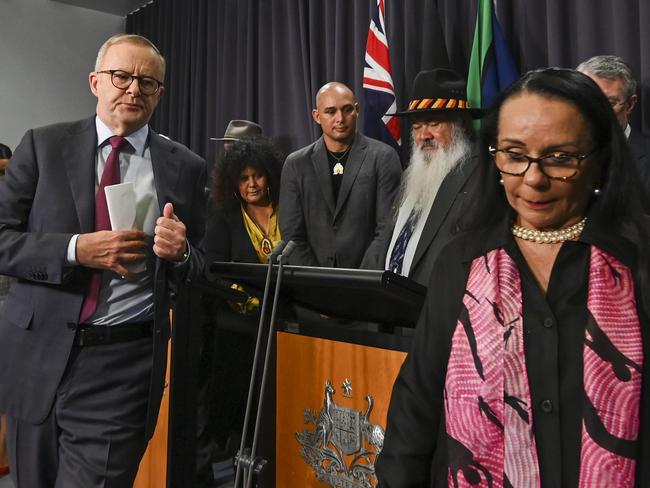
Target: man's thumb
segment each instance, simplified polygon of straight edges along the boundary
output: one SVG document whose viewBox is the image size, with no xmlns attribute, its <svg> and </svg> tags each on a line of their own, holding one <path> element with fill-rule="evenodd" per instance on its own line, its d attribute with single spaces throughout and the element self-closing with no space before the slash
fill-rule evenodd
<svg viewBox="0 0 650 488">
<path fill-rule="evenodd" d="M 171 203 L 166 203 L 163 210 L 163 217 L 173 219 L 174 217 L 174 211 L 173 204 Z"/>
</svg>

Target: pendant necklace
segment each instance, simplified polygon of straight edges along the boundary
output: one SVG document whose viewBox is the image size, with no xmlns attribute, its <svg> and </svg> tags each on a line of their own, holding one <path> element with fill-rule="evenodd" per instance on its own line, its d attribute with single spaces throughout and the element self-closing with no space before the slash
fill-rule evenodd
<svg viewBox="0 0 650 488">
<path fill-rule="evenodd" d="M 327 151 L 332 157 L 336 162 L 333 168 L 333 175 L 342 175 L 344 172 L 344 167 L 341 163 L 342 159 L 343 160 L 350 150 L 352 145 L 350 144 L 346 150 L 344 151 L 342 155 L 338 157 L 332 152 L 327 149 Z"/>
</svg>

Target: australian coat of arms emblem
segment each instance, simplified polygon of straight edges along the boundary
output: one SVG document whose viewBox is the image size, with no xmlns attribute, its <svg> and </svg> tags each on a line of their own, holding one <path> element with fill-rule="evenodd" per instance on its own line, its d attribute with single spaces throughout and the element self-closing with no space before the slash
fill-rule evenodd
<svg viewBox="0 0 650 488">
<path fill-rule="evenodd" d="M 352 488 L 373 488 L 377 481 L 374 469 L 374 463 L 383 446 L 384 430 L 381 426 L 370 422 L 369 418 L 373 407 L 373 397 L 366 395 L 367 407 L 364 412 L 343 407 L 333 401 L 335 390 L 328 379 L 325 386 L 325 393 L 322 409 L 317 413 L 307 407 L 304 411 L 304 423 L 314 425 L 313 430 L 304 430 L 296 432 L 295 436 L 300 446 L 300 455 L 314 470 L 317 479 L 333 487 Z M 350 384 L 346 381 L 344 388 Z"/>
</svg>

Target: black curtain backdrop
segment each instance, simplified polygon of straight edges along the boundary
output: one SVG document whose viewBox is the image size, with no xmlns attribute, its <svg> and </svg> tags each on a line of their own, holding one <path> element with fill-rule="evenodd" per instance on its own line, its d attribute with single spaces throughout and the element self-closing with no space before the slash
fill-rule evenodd
<svg viewBox="0 0 650 488">
<path fill-rule="evenodd" d="M 274 137 L 286 153 L 314 141 L 321 132 L 310 116 L 315 92 L 327 81 L 336 80 L 349 84 L 363 105 L 362 79 L 366 39 L 373 0 L 155 0 L 150 4 L 127 17 L 127 32 L 142 34 L 153 41 L 167 59 L 166 93 L 151 123 L 156 130 L 187 145 L 210 161 L 217 155 L 218 145 L 208 138 L 222 135 L 229 120 L 242 118 L 259 122 L 267 135 Z M 575 67 L 580 61 L 597 54 L 616 54 L 629 61 L 639 85 L 639 101 L 631 124 L 650 132 L 650 28 L 650 2 L 646 0 L 511 0 L 496 2 L 497 14 L 520 71 L 549 66 Z M 449 66 L 466 76 L 470 57 L 477 5 L 475 0 L 386 0 L 386 26 L 398 107 L 407 105 L 414 76 L 422 69 Z"/>
</svg>

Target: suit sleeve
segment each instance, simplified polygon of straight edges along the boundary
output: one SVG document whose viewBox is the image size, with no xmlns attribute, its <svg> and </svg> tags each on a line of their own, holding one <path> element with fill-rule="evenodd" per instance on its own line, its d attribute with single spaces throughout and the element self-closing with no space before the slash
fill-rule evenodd
<svg viewBox="0 0 650 488">
<path fill-rule="evenodd" d="M 385 442 L 376 464 L 376 471 L 379 482 L 378 488 L 409 488 L 446 485 L 447 463 L 444 420 L 444 389 L 451 339 L 460 310 L 467 271 L 448 253 L 446 259 L 439 262 L 430 282 L 426 299 L 418 322 L 410 351 L 394 384 L 388 414 Z"/>
<path fill-rule="evenodd" d="M 186 237 L 190 246 L 190 253 L 189 262 L 179 266 L 175 271 L 174 278 L 179 279 L 195 279 L 203 275 L 205 264 L 205 258 L 201 243 L 204 237 L 206 224 L 206 198 L 205 189 L 207 178 L 207 167 L 205 161 L 194 154 L 196 165 L 196 176 L 193 187 L 187 189 L 192 195 L 190 210 L 185 218 L 184 223 L 186 227 Z"/>
<path fill-rule="evenodd" d="M 36 193 L 44 191 L 44 182 L 39 188 L 39 163 L 36 148 L 34 131 L 30 130 L 25 135 L 16 150 L 6 171 L 5 179 L 0 181 L 0 273 L 31 281 L 52 284 L 61 284 L 64 279 L 67 247 L 72 233 L 41 232 L 32 223 L 30 219 Z"/>
<path fill-rule="evenodd" d="M 291 264 L 310 266 L 319 266 L 317 258 L 308 240 L 305 217 L 303 210 L 301 190 L 295 166 L 301 163 L 290 155 L 285 162 L 282 170 L 279 209 L 280 230 L 283 238 L 286 242 L 293 240 L 296 246 L 290 258 Z"/>
<path fill-rule="evenodd" d="M 388 151 L 384 151 L 381 158 L 377 161 L 378 181 L 375 208 L 376 219 L 374 236 L 365 253 L 361 267 L 383 269 L 383 262 L 390 238 L 392 234 L 390 223 L 393 205 L 399 189 L 402 171 L 401 164 L 397 152 L 390 147 Z"/>
</svg>

